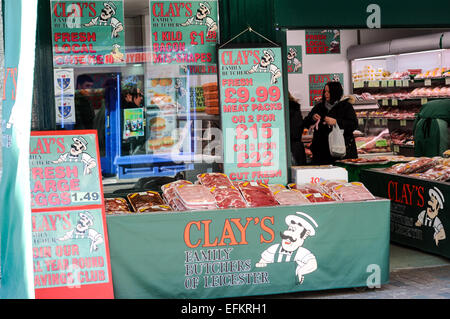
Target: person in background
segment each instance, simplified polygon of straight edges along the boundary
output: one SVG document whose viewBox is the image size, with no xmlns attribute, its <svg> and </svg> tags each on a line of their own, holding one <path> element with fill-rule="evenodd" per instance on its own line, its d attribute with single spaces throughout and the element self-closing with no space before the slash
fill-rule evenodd
<svg viewBox="0 0 450 319">
<path fill-rule="evenodd" d="M 132 102 L 134 106 L 132 107 L 142 107 L 143 95 L 139 88 L 135 88 L 131 93 L 132 97 Z"/>
<path fill-rule="evenodd" d="M 344 136 L 346 147 L 346 152 L 345 159 L 354 158 L 358 158 L 355 139 L 352 132 L 358 128 L 358 121 L 352 104 L 355 100 L 350 97 L 343 97 L 343 89 L 340 82 L 334 81 L 327 83 L 324 88 L 321 101 L 313 107 L 309 114 L 304 120 L 304 127 L 314 126 L 313 140 L 311 146 L 311 151 L 313 155 L 312 164 L 319 165 L 333 164 L 338 159 L 331 157 L 329 149 L 328 136 L 331 131 L 333 126 L 337 123 L 340 129 L 344 129 Z"/>
<path fill-rule="evenodd" d="M 289 108 L 290 130 L 290 142 L 292 161 L 292 166 L 306 165 L 306 158 L 304 146 L 302 141 L 303 125 L 303 119 L 300 108 L 300 105 L 294 97 L 288 91 L 289 97 Z"/>
<path fill-rule="evenodd" d="M 132 108 L 134 107 L 133 102 L 133 98 L 131 92 L 131 90 L 127 89 L 128 90 L 123 90 L 122 95 L 123 98 L 122 103 L 122 108 Z"/>
<path fill-rule="evenodd" d="M 77 77 L 76 91 L 75 98 L 75 112 L 76 120 L 75 129 L 92 129 L 94 124 L 94 120 L 95 114 L 94 110 L 89 99 L 92 94 L 92 89 L 94 84 L 92 77 L 86 74 L 82 74 Z"/>
</svg>

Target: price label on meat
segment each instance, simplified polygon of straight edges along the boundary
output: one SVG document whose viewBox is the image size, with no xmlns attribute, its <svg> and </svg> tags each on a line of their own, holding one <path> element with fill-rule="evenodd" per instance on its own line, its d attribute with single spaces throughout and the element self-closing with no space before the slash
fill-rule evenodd
<svg viewBox="0 0 450 319">
<path fill-rule="evenodd" d="M 59 207 L 70 207 L 84 205 L 102 205 L 101 177 L 98 159 L 97 139 L 95 134 L 83 134 L 83 131 L 73 131 L 68 135 L 72 131 L 67 131 L 64 135 L 59 132 L 33 132 L 30 142 L 30 169 L 31 205 L 32 209 L 45 209 Z"/>
<path fill-rule="evenodd" d="M 125 39 L 123 1 L 105 1 L 95 0 L 79 2 L 68 0 L 61 1 L 51 1 L 51 16 L 53 48 L 54 66 L 88 66 L 110 64 L 125 64 Z"/>
<path fill-rule="evenodd" d="M 205 1 L 201 0 L 181 1 L 172 1 L 164 0 L 154 1 L 150 0 L 149 5 L 151 22 L 150 20 L 151 47 L 153 55 L 152 64 L 188 64 L 193 65 L 197 64 L 216 63 L 215 55 L 216 45 L 219 39 L 218 8 L 218 1 Z"/>
<path fill-rule="evenodd" d="M 281 49 L 277 47 L 265 48 L 247 48 L 219 49 L 218 55 L 222 126 L 224 142 L 224 171 L 233 181 L 257 181 L 267 184 L 274 183 L 287 184 L 287 175 L 284 100 L 282 73 L 282 60 Z"/>
</svg>

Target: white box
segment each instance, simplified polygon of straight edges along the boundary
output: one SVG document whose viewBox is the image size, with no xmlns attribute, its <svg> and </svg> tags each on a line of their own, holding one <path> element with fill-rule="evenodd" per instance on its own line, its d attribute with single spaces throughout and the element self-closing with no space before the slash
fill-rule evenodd
<svg viewBox="0 0 450 319">
<path fill-rule="evenodd" d="M 292 166 L 292 176 L 293 182 L 297 184 L 310 183 L 316 184 L 322 182 L 326 180 L 342 180 L 348 182 L 348 174 L 347 170 L 341 167 L 334 166 L 330 165 L 325 165 L 321 166 Z"/>
</svg>

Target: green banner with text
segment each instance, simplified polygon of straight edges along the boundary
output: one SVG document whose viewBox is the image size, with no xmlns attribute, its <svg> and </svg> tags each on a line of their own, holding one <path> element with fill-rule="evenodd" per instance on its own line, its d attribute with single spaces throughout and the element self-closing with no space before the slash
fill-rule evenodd
<svg viewBox="0 0 450 319">
<path fill-rule="evenodd" d="M 216 63 L 216 45 L 219 40 L 219 27 L 218 4 L 218 0 L 212 1 L 195 0 L 187 1 L 176 1 L 164 0 L 156 1 L 150 0 L 149 4 L 150 12 L 150 24 L 151 48 L 153 53 L 152 64 L 207 64 Z"/>
<path fill-rule="evenodd" d="M 284 95 L 283 91 L 282 60 L 281 47 L 253 47 L 251 48 L 222 48 L 218 50 L 218 65 L 223 137 L 224 159 L 224 171 L 232 180 L 257 181 L 267 184 L 276 183 L 287 184 L 287 168 Z"/>
<path fill-rule="evenodd" d="M 250 208 L 235 210 L 218 210 L 171 213 L 158 213 L 121 216 L 107 216 L 114 288 L 116 298 L 216 298 L 259 295 L 349 287 L 380 286 L 389 280 L 389 200 L 375 200 L 366 202 L 339 203 L 296 206 Z"/>
</svg>

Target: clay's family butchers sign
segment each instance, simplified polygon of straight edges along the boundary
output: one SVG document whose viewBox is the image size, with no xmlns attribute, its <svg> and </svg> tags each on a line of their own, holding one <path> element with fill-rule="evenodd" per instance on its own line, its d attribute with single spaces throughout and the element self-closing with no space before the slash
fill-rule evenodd
<svg viewBox="0 0 450 319">
<path fill-rule="evenodd" d="M 306 54 L 338 54 L 341 52 L 340 43 L 340 30 L 305 30 L 305 38 Z"/>
<path fill-rule="evenodd" d="M 113 294 L 109 258 L 109 253 L 99 159 L 99 155 L 96 131 L 61 131 L 57 132 L 33 132 L 30 141 L 30 175 L 33 241 L 33 252 L 36 298 L 112 298 Z"/>
<path fill-rule="evenodd" d="M 223 135 L 224 141 L 224 171 L 232 180 L 255 181 L 267 184 L 272 183 L 287 184 L 287 172 L 284 104 L 282 70 L 282 56 L 280 47 L 258 47 L 256 48 L 221 48 L 218 52 L 218 62 L 222 128 L 226 129 Z"/>
<path fill-rule="evenodd" d="M 309 86 L 310 106 L 314 106 L 316 102 L 320 101 L 322 97 L 324 86 L 329 82 L 335 81 L 340 82 L 343 87 L 344 79 L 343 73 L 333 73 L 331 74 L 309 74 Z"/>
<path fill-rule="evenodd" d="M 68 1 L 51 1 L 51 15 L 53 50 L 54 66 L 86 66 L 109 64 L 118 64 L 125 63 L 125 39 L 123 1 L 88 1 L 78 2 L 72 0 Z"/>
<path fill-rule="evenodd" d="M 151 46 L 153 54 L 152 62 L 155 64 L 204 64 L 216 63 L 215 53 L 216 47 L 219 37 L 218 1 L 205 1 L 201 0 L 183 1 L 170 1 L 164 0 L 154 1 L 150 0 L 150 24 Z"/>
</svg>

